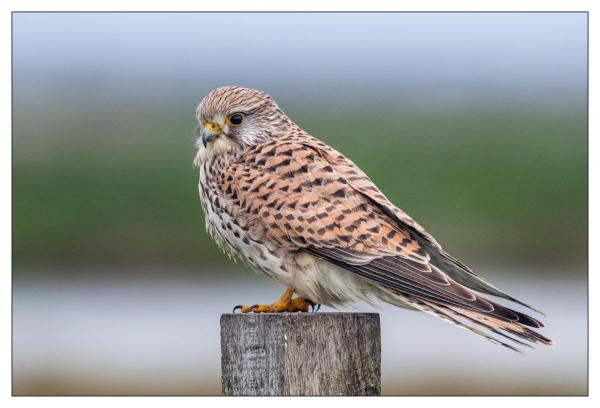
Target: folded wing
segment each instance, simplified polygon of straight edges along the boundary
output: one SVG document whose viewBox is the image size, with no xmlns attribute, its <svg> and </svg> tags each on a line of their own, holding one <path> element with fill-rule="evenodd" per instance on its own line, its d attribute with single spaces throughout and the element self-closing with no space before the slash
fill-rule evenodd
<svg viewBox="0 0 600 408">
<path fill-rule="evenodd" d="M 373 281 L 411 301 L 418 308 L 512 348 L 509 344 L 486 335 L 471 325 L 483 327 L 500 336 L 522 343 L 510 335 L 532 342 L 550 344 L 551 340 L 529 329 L 544 327 L 539 320 L 490 300 L 476 291 L 506 298 L 521 303 L 486 282 L 467 267 L 444 252 L 438 243 L 424 229 L 387 199 L 363 172 L 342 155 L 317 140 L 300 140 L 296 142 L 278 141 L 258 146 L 228 171 L 238 181 L 228 193 L 234 201 L 254 216 L 250 225 L 290 250 L 304 251 Z"/>
</svg>

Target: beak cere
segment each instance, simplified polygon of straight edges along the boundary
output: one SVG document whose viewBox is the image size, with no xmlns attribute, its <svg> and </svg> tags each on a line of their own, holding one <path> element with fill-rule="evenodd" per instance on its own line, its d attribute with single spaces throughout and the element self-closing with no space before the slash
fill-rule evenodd
<svg viewBox="0 0 600 408">
<path fill-rule="evenodd" d="M 201 136 L 204 147 L 206 148 L 207 144 L 212 141 L 216 139 L 220 134 L 221 130 L 218 125 L 215 124 L 211 122 L 207 122 L 205 125 Z"/>
</svg>

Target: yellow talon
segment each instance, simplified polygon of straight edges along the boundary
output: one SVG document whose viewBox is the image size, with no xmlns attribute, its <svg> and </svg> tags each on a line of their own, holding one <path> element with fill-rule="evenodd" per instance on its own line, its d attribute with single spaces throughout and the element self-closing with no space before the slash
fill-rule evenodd
<svg viewBox="0 0 600 408">
<path fill-rule="evenodd" d="M 243 313 L 248 313 L 252 312 L 257 313 L 270 313 L 293 312 L 309 312 L 309 307 L 313 307 L 313 303 L 300 297 L 292 298 L 294 290 L 290 288 L 288 288 L 281 297 L 275 302 L 269 305 L 237 306 L 233 309 L 234 313 L 237 308 Z"/>
</svg>

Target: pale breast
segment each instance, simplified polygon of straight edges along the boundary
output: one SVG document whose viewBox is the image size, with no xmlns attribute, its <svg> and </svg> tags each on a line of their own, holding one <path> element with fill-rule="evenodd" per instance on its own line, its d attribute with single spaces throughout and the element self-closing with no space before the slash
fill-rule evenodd
<svg viewBox="0 0 600 408">
<path fill-rule="evenodd" d="M 214 176 L 206 166 L 200 166 L 200 173 L 199 192 L 204 213 L 206 226 L 208 232 L 223 251 L 234 260 L 239 259 L 256 271 L 262 273 L 275 280 L 287 285 L 289 278 L 287 269 L 285 265 L 285 255 L 282 249 L 274 247 L 257 236 L 249 227 L 243 209 L 236 205 L 227 197 L 223 195 Z"/>
</svg>

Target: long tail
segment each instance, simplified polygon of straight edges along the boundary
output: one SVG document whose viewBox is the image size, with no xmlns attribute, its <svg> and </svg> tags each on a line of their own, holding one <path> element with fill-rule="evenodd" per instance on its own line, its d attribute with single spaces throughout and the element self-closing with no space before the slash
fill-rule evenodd
<svg viewBox="0 0 600 408">
<path fill-rule="evenodd" d="M 413 308 L 434 316 L 470 332 L 483 337 L 495 344 L 500 345 L 517 352 L 521 353 L 523 351 L 518 347 L 532 347 L 530 343 L 539 344 L 550 345 L 554 344 L 552 340 L 536 332 L 529 328 L 524 324 L 518 322 L 499 319 L 482 313 L 453 306 L 436 303 L 429 301 L 403 295 L 401 295 L 396 298 L 399 302 L 408 304 Z M 532 321 L 538 324 L 538 321 L 528 316 L 526 317 Z M 396 304 L 388 298 L 386 301 Z"/>
</svg>

